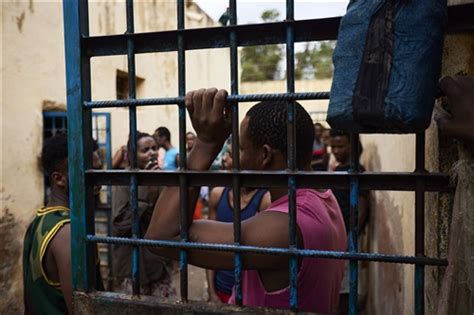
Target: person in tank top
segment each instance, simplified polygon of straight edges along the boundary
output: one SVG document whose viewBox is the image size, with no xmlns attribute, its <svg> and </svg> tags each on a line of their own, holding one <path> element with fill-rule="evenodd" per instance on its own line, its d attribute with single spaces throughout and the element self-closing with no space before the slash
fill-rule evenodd
<svg viewBox="0 0 474 315">
<path fill-rule="evenodd" d="M 227 303 L 231 296 L 232 290 L 234 283 L 234 275 L 233 271 L 227 270 L 216 270 L 206 269 L 208 289 L 208 302 L 218 302 Z M 234 197 L 232 188 L 226 187 L 216 187 L 211 190 L 209 202 L 209 219 L 221 222 L 233 222 L 233 199 Z M 257 213 L 266 209 L 270 204 L 270 195 L 267 189 L 259 189 L 243 187 L 240 194 L 241 220 L 243 221 L 248 219 Z M 230 141 L 226 142 L 226 150 L 222 158 L 222 169 L 227 170 L 232 170 L 232 150 Z"/>
<path fill-rule="evenodd" d="M 288 103 L 284 101 L 263 101 L 253 106 L 246 114 L 240 125 L 240 170 L 258 172 L 280 172 L 287 169 L 287 113 Z M 184 98 L 197 138 L 187 164 L 190 171 L 207 171 L 232 131 L 231 107 L 227 101 L 227 91 L 213 88 L 189 92 Z M 334 251 L 346 251 L 347 239 L 343 218 L 336 200 L 331 191 L 298 188 L 296 192 L 297 232 L 298 248 Z M 244 305 L 255 307 L 274 307 L 286 309 L 290 308 L 289 280 L 289 260 L 287 255 L 256 254 L 242 251 L 242 296 Z M 337 309 L 340 287 L 344 272 L 344 260 L 302 257 L 299 261 L 297 281 L 299 311 L 323 313 L 334 313 Z M 288 188 L 269 185 L 272 203 L 269 208 L 242 222 L 240 245 L 247 246 L 289 248 Z M 146 239 L 173 240 L 178 239 L 180 234 L 180 187 L 166 187 L 164 193 L 168 197 L 157 200 L 151 222 L 145 235 Z M 189 242 L 234 244 L 234 224 L 210 220 L 191 221 L 195 202 L 199 192 L 199 187 L 188 187 Z M 314 127 L 310 116 L 300 104 L 295 102 L 293 118 L 296 126 L 295 161 L 296 170 L 311 171 L 312 146 L 314 138 Z M 196 249 L 188 249 L 189 263 L 208 269 L 234 269 L 234 252 Z M 163 256 L 179 259 L 180 249 L 152 247 L 152 251 Z M 243 174 L 244 182 L 248 179 Z"/>
</svg>

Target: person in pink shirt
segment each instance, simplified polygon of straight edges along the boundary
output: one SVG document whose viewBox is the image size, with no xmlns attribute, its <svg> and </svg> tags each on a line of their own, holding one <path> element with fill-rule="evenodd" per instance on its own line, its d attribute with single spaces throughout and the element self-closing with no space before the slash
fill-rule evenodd
<svg viewBox="0 0 474 315">
<path fill-rule="evenodd" d="M 281 171 L 287 168 L 287 102 L 260 102 L 248 111 L 240 126 L 240 165 L 243 170 Z M 189 92 L 184 99 L 197 137 L 193 148 L 188 157 L 188 170 L 207 171 L 232 130 L 231 110 L 227 102 L 227 91 L 213 88 Z M 297 189 L 297 220 L 298 248 L 343 251 L 347 248 L 345 227 L 341 212 L 335 198 L 330 190 Z M 259 307 L 289 308 L 289 261 L 288 256 L 242 253 L 243 273 L 242 280 L 244 305 Z M 300 258 L 298 273 L 298 304 L 300 310 L 321 313 L 332 313 L 337 309 L 339 291 L 344 272 L 344 261 L 331 259 Z M 268 209 L 241 223 L 241 244 L 251 246 L 285 248 L 289 247 L 288 187 L 271 187 L 270 191 L 272 203 Z M 163 240 L 177 239 L 180 234 L 180 219 L 179 212 L 180 200 L 179 187 L 167 187 L 158 200 L 145 238 Z M 191 221 L 194 205 L 198 196 L 199 187 L 188 187 L 189 238 L 191 242 L 234 244 L 233 224 L 206 220 Z M 301 105 L 295 103 L 296 141 L 296 165 L 298 170 L 310 171 L 314 130 L 311 118 Z M 208 269 L 234 269 L 234 256 L 233 252 L 188 250 L 189 263 Z M 152 247 L 157 254 L 179 260 L 179 249 Z"/>
</svg>

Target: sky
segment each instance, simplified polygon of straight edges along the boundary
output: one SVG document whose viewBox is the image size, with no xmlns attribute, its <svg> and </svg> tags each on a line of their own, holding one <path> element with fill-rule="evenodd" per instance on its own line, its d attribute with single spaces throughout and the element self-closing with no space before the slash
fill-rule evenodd
<svg viewBox="0 0 474 315">
<path fill-rule="evenodd" d="M 311 0 L 295 0 L 295 20 L 338 16 L 342 16 L 345 12 L 349 0 L 335 0 L 331 1 Z M 247 0 L 237 0 L 237 12 L 238 24 L 242 24 L 257 23 L 261 22 L 260 16 L 263 11 L 271 9 L 277 9 L 280 13 L 280 20 L 284 19 L 286 10 L 286 1 L 282 0 L 261 0 L 257 1 Z M 229 2 L 225 0 L 194 0 L 210 17 L 217 21 L 228 6 Z"/>
</svg>

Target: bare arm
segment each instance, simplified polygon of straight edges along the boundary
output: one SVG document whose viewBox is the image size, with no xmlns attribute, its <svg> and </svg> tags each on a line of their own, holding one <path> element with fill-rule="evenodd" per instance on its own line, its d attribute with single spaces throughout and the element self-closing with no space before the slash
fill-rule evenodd
<svg viewBox="0 0 474 315">
<path fill-rule="evenodd" d="M 121 167 L 121 165 L 124 161 L 123 162 L 124 155 L 127 149 L 126 150 L 126 146 L 123 146 L 117 150 L 114 155 L 112 159 L 112 169 L 117 169 Z"/>
<path fill-rule="evenodd" d="M 208 220 L 217 220 L 217 206 L 222 194 L 225 190 L 221 187 L 217 187 L 212 189 L 210 194 L 208 206 Z M 215 284 L 215 278 L 216 274 L 215 270 L 210 269 L 206 269 L 206 275 L 208 287 L 208 296 L 209 294 L 208 301 L 211 302 L 220 302 L 220 300 L 216 293 Z"/>
<path fill-rule="evenodd" d="M 186 105 L 197 134 L 196 142 L 189 156 L 188 168 L 192 170 L 208 170 L 231 131 L 231 119 L 226 106 L 227 92 L 214 89 L 210 89 L 187 93 L 185 101 Z M 246 245 L 288 248 L 288 215 L 284 213 L 265 211 L 242 223 L 242 239 L 241 244 Z M 162 193 L 155 207 L 151 222 L 146 234 L 145 238 L 173 240 L 179 236 L 179 207 L 180 203 L 179 188 L 175 187 L 167 187 Z M 233 244 L 233 224 L 207 220 L 191 221 L 199 189 L 191 186 L 188 190 L 188 217 L 190 241 L 197 242 L 227 244 Z M 219 269 L 232 269 L 234 254 L 229 252 L 188 250 L 190 263 L 204 268 Z M 288 267 L 288 257 L 246 253 L 242 255 L 244 268 L 281 270 Z M 152 248 L 156 253 L 174 259 L 179 259 L 179 249 Z"/>
<path fill-rule="evenodd" d="M 72 315 L 72 278 L 71 273 L 72 269 L 71 264 L 71 257 L 70 234 L 70 224 L 66 224 L 62 227 L 61 227 L 51 241 L 48 250 L 51 250 L 58 272 L 59 280 L 61 287 L 61 291 L 63 295 L 68 309 L 68 313 Z"/>
<path fill-rule="evenodd" d="M 266 210 L 270 206 L 271 202 L 271 197 L 270 192 L 266 192 L 268 193 L 265 193 L 261 201 L 259 209 L 259 212 Z"/>
</svg>

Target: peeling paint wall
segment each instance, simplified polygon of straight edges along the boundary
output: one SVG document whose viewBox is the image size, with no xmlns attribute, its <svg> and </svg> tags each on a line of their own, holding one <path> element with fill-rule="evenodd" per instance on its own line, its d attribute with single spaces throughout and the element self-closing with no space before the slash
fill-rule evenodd
<svg viewBox="0 0 474 315">
<path fill-rule="evenodd" d="M 370 250 L 383 253 L 392 253 L 410 255 L 414 255 L 414 205 L 415 201 L 414 193 L 394 192 L 372 192 L 372 202 L 375 206 L 372 211 L 370 224 L 371 242 Z M 370 265 L 368 307 L 369 314 L 409 314 L 414 312 L 414 266 L 375 263 Z M 415 166 L 415 136 L 396 137 L 383 135 L 363 135 L 364 154 L 361 159 L 370 171 L 413 171 Z M 425 254 L 434 257 L 446 257 L 447 253 L 453 198 L 453 193 L 425 193 Z M 474 75 L 474 34 L 454 34 L 445 36 L 443 58 L 442 75 L 453 75 L 461 71 L 470 75 Z M 452 139 L 438 134 L 437 125 L 433 121 L 426 133 L 426 170 L 449 173 L 454 162 L 458 159 L 456 142 Z M 445 268 L 427 267 L 425 273 L 425 314 L 432 314 L 436 312 L 439 290 Z M 449 5 L 472 3 L 472 0 L 449 1 Z"/>
<path fill-rule="evenodd" d="M 0 272 L 0 314 L 21 313 L 23 308 L 21 254 L 24 233 L 36 210 L 43 202 L 43 179 L 38 167 L 38 160 L 42 144 L 43 121 L 42 114 L 44 110 L 65 110 L 66 103 L 62 8 L 62 1 L 18 0 L 1 3 L 1 48 L 2 87 L 1 110 L 2 115 L 1 142 L 2 146 L 0 196 L 2 201 L 0 212 Z M 177 96 L 177 53 L 140 55 L 136 57 L 137 76 L 144 79 L 138 90 L 138 97 Z M 228 49 L 199 51 L 187 55 L 187 89 L 209 86 L 229 88 L 230 71 L 228 66 L 229 54 Z M 162 31 L 176 28 L 176 4 L 169 1 L 137 1 L 135 5 L 135 24 L 136 32 Z M 126 30 L 125 1 L 114 0 L 90 1 L 90 35 L 121 34 Z M 92 69 L 93 99 L 116 99 L 116 70 L 127 71 L 126 56 L 92 59 Z M 168 126 L 174 136 L 173 144 L 178 147 L 178 114 L 176 106 L 156 108 L 141 108 L 137 110 L 139 130 L 151 132 L 160 125 Z M 113 150 L 124 144 L 128 136 L 128 111 L 124 109 L 100 110 L 100 112 L 111 112 Z M 213 21 L 193 3 L 186 7 L 186 27 L 202 27 L 215 25 Z"/>
</svg>

